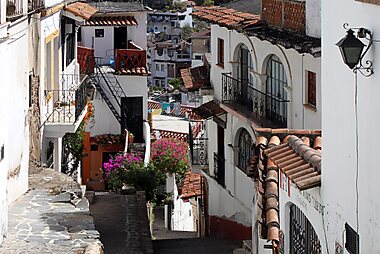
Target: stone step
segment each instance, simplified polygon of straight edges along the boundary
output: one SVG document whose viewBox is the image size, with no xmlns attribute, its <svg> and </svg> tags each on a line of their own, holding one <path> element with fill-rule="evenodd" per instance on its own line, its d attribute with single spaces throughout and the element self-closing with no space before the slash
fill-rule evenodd
<svg viewBox="0 0 380 254">
<path fill-rule="evenodd" d="M 239 249 L 234 249 L 233 252 L 233 254 L 250 254 L 251 252 L 247 250 L 242 248 L 237 248 Z"/>
</svg>

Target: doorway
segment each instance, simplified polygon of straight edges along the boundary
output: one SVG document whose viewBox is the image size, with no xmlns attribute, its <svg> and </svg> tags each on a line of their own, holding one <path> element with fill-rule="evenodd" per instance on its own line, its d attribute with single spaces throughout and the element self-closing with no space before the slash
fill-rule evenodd
<svg viewBox="0 0 380 254">
<path fill-rule="evenodd" d="M 122 97 L 121 100 L 121 104 L 122 126 L 122 130 L 127 129 L 132 132 L 135 137 L 134 139 L 136 143 L 140 143 L 144 141 L 143 136 L 143 97 Z"/>
<path fill-rule="evenodd" d="M 128 42 L 127 33 L 127 27 L 115 27 L 114 30 L 114 49 L 127 49 Z"/>
</svg>

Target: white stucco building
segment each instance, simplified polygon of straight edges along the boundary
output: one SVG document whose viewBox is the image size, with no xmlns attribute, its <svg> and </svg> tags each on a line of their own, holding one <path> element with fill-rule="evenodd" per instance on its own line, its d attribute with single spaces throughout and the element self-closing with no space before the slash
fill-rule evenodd
<svg viewBox="0 0 380 254">
<path fill-rule="evenodd" d="M 207 109 L 213 113 L 205 117 L 209 119 L 206 124 L 208 143 L 209 166 L 208 171 L 203 171 L 208 183 L 209 197 L 209 233 L 235 239 L 252 239 L 258 219 L 256 213 L 257 200 L 254 199 L 257 188 L 250 165 L 253 156 L 257 155 L 254 146 L 258 144 L 256 129 L 260 127 L 290 129 L 321 129 L 320 44 L 320 9 L 319 1 L 285 1 L 293 7 L 281 9 L 281 1 L 270 2 L 262 0 L 263 12 L 261 16 L 248 13 L 241 13 L 221 7 L 196 7 L 192 15 L 211 23 L 211 60 L 210 81 L 214 90 L 214 100 L 219 106 L 213 105 Z M 296 195 L 283 200 L 279 209 L 284 209 L 290 199 L 298 199 Z M 285 220 L 281 220 L 280 229 L 285 228 Z M 231 19 L 230 15 L 235 16 L 236 20 Z"/>
<path fill-rule="evenodd" d="M 376 116 L 380 104 L 378 99 L 380 66 L 378 60 L 380 59 L 379 44 L 375 41 L 363 60 L 363 64 L 367 60 L 372 61 L 374 74 L 369 77 L 365 77 L 360 73 L 354 74 L 350 68 L 344 64 L 339 49 L 335 44 L 347 35 L 343 26 L 346 22 L 348 28 L 367 28 L 373 35 L 375 40 L 379 40 L 380 26 L 378 19 L 380 12 L 379 1 L 354 0 L 346 1 L 339 0 L 335 1 L 323 0 L 322 5 L 322 47 L 323 51 L 322 68 L 322 84 L 323 107 L 322 124 L 324 143 L 324 151 L 322 185 L 323 202 L 325 207 L 325 225 L 327 244 L 330 253 L 378 253 L 380 215 L 379 210 L 380 200 L 377 195 L 379 188 L 377 181 L 379 174 L 376 155 L 379 150 L 377 145 L 379 138 L 376 132 L 379 122 Z M 367 46 L 368 40 L 360 39 Z M 358 29 L 354 29 L 355 37 Z M 341 252 L 336 252 L 337 247 Z M 343 11 L 337 11 L 339 7 Z M 364 74 L 368 74 L 364 69 Z"/>
<path fill-rule="evenodd" d="M 146 33 L 146 22 L 148 10 L 145 6 L 137 2 L 94 2 L 89 4 L 96 8 L 97 12 L 91 19 L 87 20 L 81 28 L 80 46 L 78 50 L 80 57 L 81 72 L 88 75 L 96 90 L 92 102 L 95 112 L 93 122 L 86 125 L 85 152 L 87 156 L 83 160 L 83 183 L 93 182 L 88 187 L 96 189 L 104 189 L 104 181 L 103 174 L 100 170 L 105 162 L 113 155 L 124 150 L 125 130 L 134 135 L 134 142 L 144 144 L 142 149 L 145 149 L 144 162 L 149 160 L 150 130 L 147 121 L 148 110 L 147 105 L 147 79 L 150 74 L 147 68 L 147 59 L 146 48 L 147 44 Z"/>
<path fill-rule="evenodd" d="M 26 1 L 0 1 L 0 71 L 2 79 L 0 87 L 0 115 L 1 119 L 0 136 L 0 245 L 7 233 L 7 220 L 8 206 L 19 197 L 27 190 L 28 182 L 29 140 L 29 98 L 28 94 L 29 90 L 28 41 L 28 20 L 26 14 L 28 11 L 28 6 Z"/>
</svg>

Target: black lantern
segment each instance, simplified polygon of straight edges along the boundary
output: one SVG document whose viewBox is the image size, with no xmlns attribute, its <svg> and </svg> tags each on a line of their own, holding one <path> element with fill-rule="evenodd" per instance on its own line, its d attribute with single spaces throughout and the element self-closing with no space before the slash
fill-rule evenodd
<svg viewBox="0 0 380 254">
<path fill-rule="evenodd" d="M 350 69 L 354 69 L 358 64 L 361 59 L 363 49 L 364 49 L 365 44 L 362 43 L 359 39 L 354 36 L 354 32 L 351 28 L 347 31 L 347 35 L 343 38 L 337 43 L 336 44 L 339 48 L 343 58 L 344 63 L 349 66 Z"/>
</svg>

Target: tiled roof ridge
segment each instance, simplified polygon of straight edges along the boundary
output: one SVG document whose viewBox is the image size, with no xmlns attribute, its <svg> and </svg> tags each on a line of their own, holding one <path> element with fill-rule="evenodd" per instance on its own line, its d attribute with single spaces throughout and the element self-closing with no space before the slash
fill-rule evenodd
<svg viewBox="0 0 380 254">
<path fill-rule="evenodd" d="M 254 129 L 256 133 L 262 133 L 276 135 L 280 134 L 297 135 L 318 135 L 318 136 L 322 135 L 322 131 L 319 129 L 310 130 L 308 129 L 295 129 L 279 128 L 275 129 L 269 128 L 256 128 Z"/>
<path fill-rule="evenodd" d="M 301 139 L 294 135 L 290 135 L 288 139 L 288 143 L 291 148 L 302 158 L 307 162 L 309 162 L 320 174 L 321 172 L 321 162 L 322 158 L 321 157 L 321 153 L 317 150 L 312 148 L 304 143 Z"/>
</svg>

